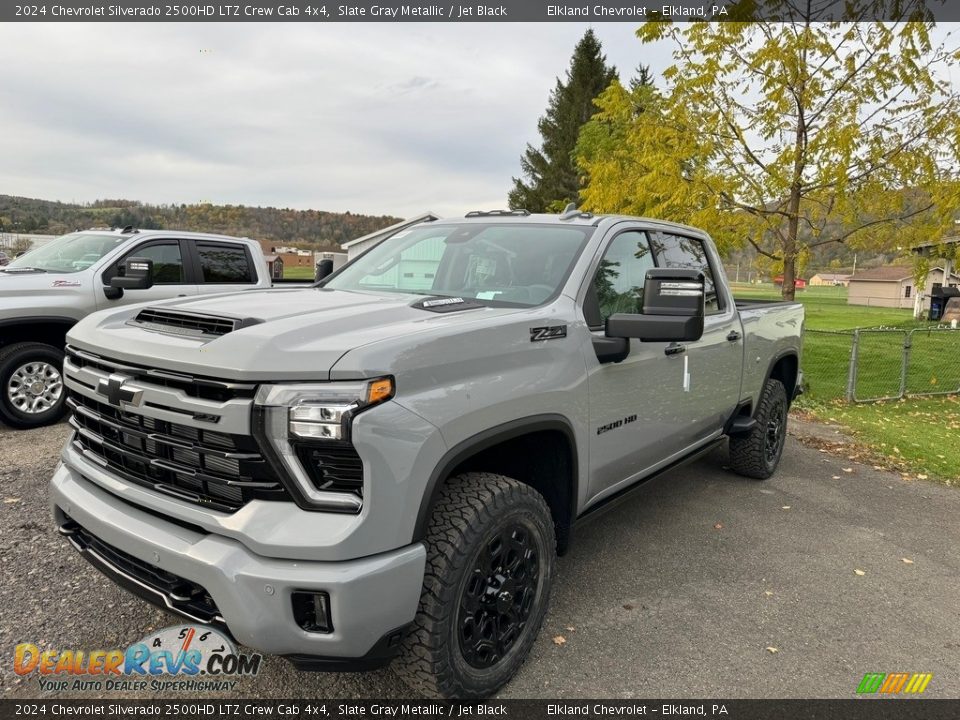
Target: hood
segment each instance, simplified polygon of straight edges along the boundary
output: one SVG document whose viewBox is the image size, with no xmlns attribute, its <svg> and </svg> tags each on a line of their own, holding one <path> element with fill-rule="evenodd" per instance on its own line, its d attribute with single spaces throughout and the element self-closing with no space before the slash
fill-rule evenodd
<svg viewBox="0 0 960 720">
<path fill-rule="evenodd" d="M 58 273 L 23 271 L 10 271 L 0 268 L 0 319 L 6 318 L 55 314 L 76 319 L 84 314 L 81 308 L 86 308 L 92 300 L 90 287 L 84 273 Z"/>
<path fill-rule="evenodd" d="M 334 364 L 348 351 L 371 343 L 467 324 L 519 311 L 515 308 L 476 307 L 452 312 L 434 312 L 415 307 L 424 297 L 392 293 L 377 294 L 311 288 L 252 291 L 131 306 L 95 313 L 76 325 L 67 336 L 69 344 L 119 360 L 171 370 L 227 379 L 263 381 L 280 380 L 327 380 Z M 146 308 L 194 313 L 232 320 L 237 328 L 218 337 L 194 337 L 129 322 Z"/>
</svg>

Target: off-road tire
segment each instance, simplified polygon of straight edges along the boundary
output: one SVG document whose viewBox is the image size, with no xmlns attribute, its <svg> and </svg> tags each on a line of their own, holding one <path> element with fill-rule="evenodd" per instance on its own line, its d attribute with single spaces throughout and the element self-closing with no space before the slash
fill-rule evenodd
<svg viewBox="0 0 960 720">
<path fill-rule="evenodd" d="M 549 508 L 541 495 L 534 489 L 515 480 L 493 473 L 466 473 L 449 480 L 443 487 L 433 509 L 425 541 L 427 552 L 424 585 L 412 632 L 405 638 L 401 655 L 393 668 L 411 689 L 427 697 L 448 698 L 483 698 L 492 696 L 514 675 L 526 658 L 537 636 L 548 606 L 556 550 L 554 527 Z M 489 668 L 472 667 L 461 644 L 461 603 L 482 553 L 501 532 L 518 525 L 530 534 L 539 555 L 536 589 L 526 622 L 507 651 Z"/>
<path fill-rule="evenodd" d="M 66 388 L 61 386 L 59 401 L 48 410 L 31 414 L 22 411 L 13 404 L 8 392 L 8 384 L 13 374 L 26 363 L 35 362 L 46 363 L 56 368 L 62 378 L 64 353 L 56 347 L 42 343 L 32 342 L 20 342 L 0 349 L 0 419 L 12 428 L 27 429 L 55 423 L 63 417 L 65 410 Z"/>
<path fill-rule="evenodd" d="M 778 380 L 772 378 L 767 380 L 761 393 L 760 400 L 754 417 L 758 424 L 747 434 L 730 437 L 729 442 L 730 467 L 738 474 L 758 480 L 765 480 L 773 475 L 779 464 L 786 440 L 787 416 L 789 405 L 784 385 Z M 778 429 L 773 433 L 774 423 Z"/>
</svg>

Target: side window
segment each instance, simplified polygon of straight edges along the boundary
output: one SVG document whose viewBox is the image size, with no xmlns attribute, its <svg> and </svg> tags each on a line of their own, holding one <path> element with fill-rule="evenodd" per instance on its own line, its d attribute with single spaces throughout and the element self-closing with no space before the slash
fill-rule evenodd
<svg viewBox="0 0 960 720">
<path fill-rule="evenodd" d="M 120 262 L 132 257 L 141 257 L 153 260 L 154 266 L 154 285 L 177 284 L 185 283 L 185 276 L 179 241 L 168 241 L 158 243 L 153 243 L 137 248 L 126 254 Z M 116 274 L 119 262 L 112 265 L 103 275 L 103 282 L 106 286 Z"/>
<path fill-rule="evenodd" d="M 653 246 L 657 259 L 658 266 L 666 268 L 677 268 L 694 269 L 702 271 L 705 277 L 705 311 L 707 315 L 718 313 L 724 309 L 722 299 L 716 289 L 713 270 L 710 264 L 706 249 L 702 240 L 683 236 L 664 233 L 657 233 L 653 239 Z"/>
<path fill-rule="evenodd" d="M 229 284 L 254 283 L 256 280 L 245 247 L 200 242 L 195 246 L 201 267 L 203 283 L 212 284 L 222 283 Z"/>
<path fill-rule="evenodd" d="M 644 282 L 647 271 L 655 267 L 654 259 L 651 252 L 647 234 L 642 231 L 626 231 L 615 237 L 606 250 L 595 275 L 592 288 L 599 306 L 599 322 L 594 318 L 587 318 L 590 325 L 601 324 L 611 315 L 617 313 L 639 313 L 642 308 Z"/>
</svg>

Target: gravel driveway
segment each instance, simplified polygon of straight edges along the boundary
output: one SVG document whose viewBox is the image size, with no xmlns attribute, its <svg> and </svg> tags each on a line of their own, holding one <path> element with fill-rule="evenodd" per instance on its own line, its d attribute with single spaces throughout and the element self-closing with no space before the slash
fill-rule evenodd
<svg viewBox="0 0 960 720">
<path fill-rule="evenodd" d="M 559 562 L 558 582 L 546 624 L 527 664 L 501 696 L 558 698 L 850 697 L 865 672 L 931 672 L 927 697 L 960 697 L 960 493 L 955 489 L 900 478 L 803 445 L 790 438 L 779 474 L 766 483 L 744 480 L 725 471 L 723 452 L 655 481 L 637 496 L 578 532 L 571 553 Z M 81 559 L 54 531 L 47 506 L 46 484 L 69 429 L 62 425 L 21 433 L 0 428 L 0 492 L 3 498 L 0 543 L 0 676 L 6 698 L 39 696 L 36 677 L 20 678 L 12 673 L 12 648 L 21 641 L 57 649 L 124 647 L 174 620 L 113 586 Z M 298 673 L 280 658 L 266 657 L 259 677 L 240 680 L 243 697 L 380 698 L 409 694 L 389 670 L 360 675 Z"/>
</svg>

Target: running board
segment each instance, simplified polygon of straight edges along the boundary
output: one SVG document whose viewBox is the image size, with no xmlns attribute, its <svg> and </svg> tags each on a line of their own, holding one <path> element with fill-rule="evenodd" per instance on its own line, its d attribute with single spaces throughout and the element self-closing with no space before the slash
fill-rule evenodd
<svg viewBox="0 0 960 720">
<path fill-rule="evenodd" d="M 577 518 L 574 524 L 574 529 L 579 529 L 584 525 L 609 511 L 631 497 L 637 491 L 646 486 L 648 482 L 678 468 L 695 461 L 708 454 L 726 441 L 725 436 L 720 436 L 702 447 L 658 470 L 649 475 L 642 478 L 593 505 Z"/>
</svg>

